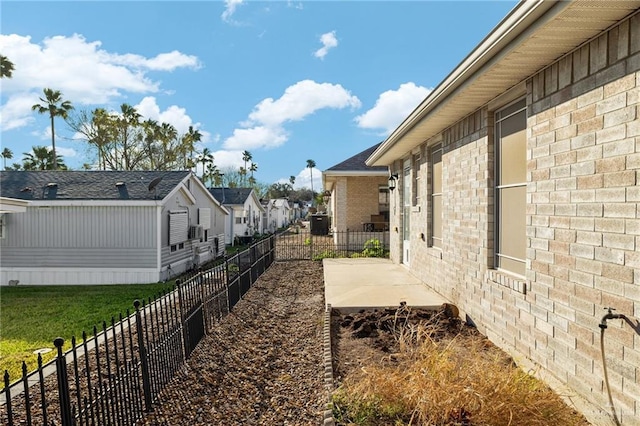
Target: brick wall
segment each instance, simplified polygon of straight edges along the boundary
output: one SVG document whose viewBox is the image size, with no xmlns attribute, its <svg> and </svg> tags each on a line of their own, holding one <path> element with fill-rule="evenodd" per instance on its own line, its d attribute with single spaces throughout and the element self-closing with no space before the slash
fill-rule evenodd
<svg viewBox="0 0 640 426">
<path fill-rule="evenodd" d="M 526 80 L 528 113 L 527 136 L 527 280 L 493 270 L 494 213 L 493 198 L 494 173 L 493 112 L 485 106 L 441 134 L 443 146 L 443 251 L 429 247 L 428 238 L 422 241 L 421 235 L 428 235 L 429 205 L 425 202 L 411 214 L 411 269 L 419 278 L 458 305 L 464 315 L 497 344 L 512 353 L 519 363 L 534 362 L 551 384 L 570 387 L 568 394 L 582 397 L 572 399 L 592 422 L 599 423 L 608 413 L 600 350 L 600 321 L 609 305 L 630 318 L 630 322 L 611 320 L 605 333 L 608 369 L 615 406 L 623 424 L 640 424 L 640 190 L 637 185 L 640 177 L 640 14 L 635 15 Z M 401 184 L 392 199 L 392 228 L 401 226 L 400 210 L 393 215 L 393 205 L 401 206 Z M 429 176 L 427 147 L 438 141 L 427 141 L 422 148 L 421 177 Z M 398 262 L 401 235 L 392 232 L 392 257 Z M 428 200 L 428 185 L 423 184 L 421 200 Z M 400 170 L 402 162 L 397 161 L 393 170 Z"/>
<path fill-rule="evenodd" d="M 600 352 L 600 330 L 598 325 L 605 312 L 603 307 L 612 307 L 631 318 L 640 318 L 640 280 L 639 265 L 640 221 L 637 184 L 640 159 L 640 16 L 636 15 L 531 78 L 528 82 L 529 119 L 528 124 L 528 192 L 532 205 L 529 227 L 528 257 L 531 265 L 527 275 L 532 287 L 527 299 L 535 309 L 533 327 L 546 332 L 548 338 L 533 342 L 547 353 L 547 366 L 551 372 L 600 406 L 607 406 Z M 640 333 L 620 320 L 610 321 L 605 336 L 609 376 L 615 405 L 624 424 L 640 424 Z"/>
<path fill-rule="evenodd" d="M 356 177 L 346 177 L 346 190 L 348 201 L 346 208 L 346 226 L 349 230 L 362 231 L 362 223 L 371 221 L 371 215 L 378 214 L 379 205 L 378 198 L 379 185 L 387 185 L 387 176 L 370 177 L 362 176 Z"/>
</svg>

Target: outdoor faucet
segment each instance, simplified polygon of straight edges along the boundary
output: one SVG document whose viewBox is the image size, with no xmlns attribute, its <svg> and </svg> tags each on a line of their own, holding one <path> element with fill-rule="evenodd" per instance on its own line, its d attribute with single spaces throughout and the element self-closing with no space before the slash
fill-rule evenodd
<svg viewBox="0 0 640 426">
<path fill-rule="evenodd" d="M 599 326 L 603 330 L 607 328 L 607 326 L 606 321 L 612 319 L 620 319 L 627 318 L 622 314 L 616 314 L 612 312 L 615 311 L 615 308 L 608 307 L 604 307 L 608 311 L 607 312 L 603 317 Z"/>
</svg>

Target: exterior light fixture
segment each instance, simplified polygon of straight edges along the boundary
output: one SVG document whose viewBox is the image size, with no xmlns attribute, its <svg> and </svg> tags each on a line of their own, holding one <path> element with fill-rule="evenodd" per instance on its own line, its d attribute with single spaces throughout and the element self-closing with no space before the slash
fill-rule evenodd
<svg viewBox="0 0 640 426">
<path fill-rule="evenodd" d="M 327 190 L 323 192 L 323 200 L 325 205 L 328 205 L 329 202 L 331 197 L 331 193 Z"/>
<path fill-rule="evenodd" d="M 392 191 L 396 188 L 398 177 L 398 175 L 396 174 L 391 174 L 388 179 L 388 187 L 390 191 Z"/>
</svg>

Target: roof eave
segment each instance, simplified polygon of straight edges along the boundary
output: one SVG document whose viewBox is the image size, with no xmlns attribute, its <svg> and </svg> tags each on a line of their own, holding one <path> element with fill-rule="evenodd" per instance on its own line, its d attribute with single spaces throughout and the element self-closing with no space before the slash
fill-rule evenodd
<svg viewBox="0 0 640 426">
<path fill-rule="evenodd" d="M 367 166 L 381 166 L 388 165 L 408 151 L 400 152 L 394 148 L 398 142 L 422 120 L 433 111 L 442 104 L 464 84 L 482 72 L 482 69 L 507 48 L 524 32 L 528 29 L 532 29 L 535 23 L 548 12 L 554 9 L 555 13 L 549 14 L 547 20 L 568 6 L 570 2 L 558 2 L 545 0 L 527 1 L 522 0 L 481 42 L 413 111 L 366 160 Z M 442 130 L 433 131 L 433 136 Z"/>
</svg>

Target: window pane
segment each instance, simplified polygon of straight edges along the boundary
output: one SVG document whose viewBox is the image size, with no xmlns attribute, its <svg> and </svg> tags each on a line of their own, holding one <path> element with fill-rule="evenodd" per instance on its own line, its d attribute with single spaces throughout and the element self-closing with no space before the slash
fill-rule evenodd
<svg viewBox="0 0 640 426">
<path fill-rule="evenodd" d="M 507 185 L 526 182 L 526 113 L 523 111 L 500 122 L 500 142 L 499 146 L 500 164 L 500 185 Z"/>
<path fill-rule="evenodd" d="M 432 158 L 433 166 L 432 173 L 433 185 L 432 189 L 433 193 L 442 193 L 442 151 L 438 150 L 434 152 Z"/>
<path fill-rule="evenodd" d="M 432 238 L 433 236 L 432 246 L 441 248 L 442 230 L 442 199 L 441 195 L 436 195 L 432 197 L 433 219 Z"/>
<path fill-rule="evenodd" d="M 499 247 L 499 254 L 511 257 L 524 260 L 526 256 L 526 186 L 499 189 L 499 224 L 500 228 Z"/>
<path fill-rule="evenodd" d="M 500 268 L 523 276 L 525 275 L 525 261 L 516 260 L 505 258 L 500 258 Z"/>
</svg>

